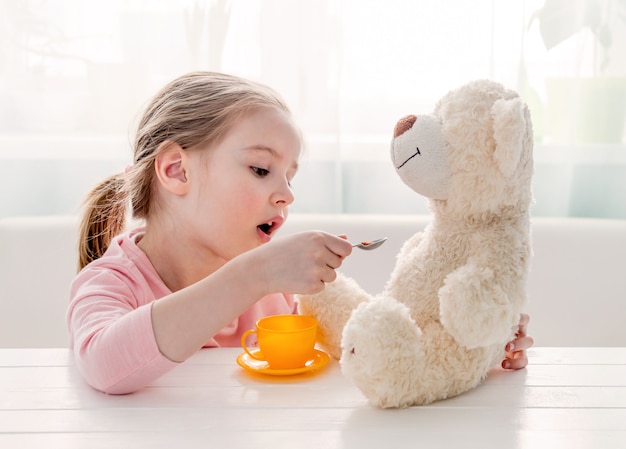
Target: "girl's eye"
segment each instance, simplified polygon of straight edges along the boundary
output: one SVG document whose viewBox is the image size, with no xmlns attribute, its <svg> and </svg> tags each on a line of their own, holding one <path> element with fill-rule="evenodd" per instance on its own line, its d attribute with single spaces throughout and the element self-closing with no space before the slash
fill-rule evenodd
<svg viewBox="0 0 626 449">
<path fill-rule="evenodd" d="M 252 166 L 251 169 L 256 175 L 260 177 L 264 177 L 268 175 L 269 174 L 269 170 L 257 167 Z"/>
</svg>

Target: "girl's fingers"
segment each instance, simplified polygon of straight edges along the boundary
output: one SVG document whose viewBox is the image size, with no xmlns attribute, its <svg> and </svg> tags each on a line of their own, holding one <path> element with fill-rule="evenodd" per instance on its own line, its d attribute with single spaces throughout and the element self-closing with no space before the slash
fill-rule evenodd
<svg viewBox="0 0 626 449">
<path fill-rule="evenodd" d="M 508 357 L 502 362 L 502 366 L 504 369 L 517 370 L 525 368 L 528 364 L 528 359 L 525 351 L 520 351 L 512 354 L 511 353 L 511 357 L 506 356 Z"/>
<path fill-rule="evenodd" d="M 507 345 L 507 351 L 510 352 L 524 351 L 532 347 L 534 343 L 534 341 L 532 337 L 524 335 L 525 336 L 520 336 Z"/>
<path fill-rule="evenodd" d="M 346 257 L 351 254 L 352 250 L 352 245 L 347 241 L 347 237 L 343 236 L 334 236 L 326 243 L 328 250 L 342 259 Z"/>
<path fill-rule="evenodd" d="M 528 364 L 528 360 L 526 350 L 532 347 L 534 343 L 533 338 L 527 335 L 528 324 L 530 319 L 528 314 L 521 314 L 520 317 L 519 328 L 514 340 L 507 344 L 506 349 L 506 356 L 502 363 L 502 368 L 507 369 L 516 370 L 525 368 Z"/>
</svg>

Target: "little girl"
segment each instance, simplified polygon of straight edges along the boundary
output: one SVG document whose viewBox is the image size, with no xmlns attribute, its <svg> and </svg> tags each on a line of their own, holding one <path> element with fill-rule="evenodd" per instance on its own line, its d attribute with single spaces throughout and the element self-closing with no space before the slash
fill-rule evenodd
<svg viewBox="0 0 626 449">
<path fill-rule="evenodd" d="M 285 102 L 270 88 L 241 78 L 218 73 L 198 72 L 185 75 L 166 85 L 149 104 L 141 120 L 135 141 L 133 166 L 105 180 L 89 194 L 80 232 L 79 273 L 71 286 L 71 299 L 67 316 L 70 338 L 78 368 L 87 382 L 96 389 L 113 394 L 129 393 L 140 389 L 204 347 L 238 346 L 242 334 L 262 316 L 297 312 L 293 295 L 319 292 L 336 277 L 335 271 L 353 250 L 346 239 L 316 230 L 276 239 L 272 238 L 288 216 L 288 207 L 294 199 L 290 184 L 297 171 L 302 142 Z M 508 345 L 504 367 L 515 369 L 527 366 L 526 349 L 532 345 L 532 339 L 526 335 L 528 316 L 523 316 L 517 338 Z M 125 231 L 128 204 L 133 218 L 144 222 L 143 227 Z"/>
</svg>

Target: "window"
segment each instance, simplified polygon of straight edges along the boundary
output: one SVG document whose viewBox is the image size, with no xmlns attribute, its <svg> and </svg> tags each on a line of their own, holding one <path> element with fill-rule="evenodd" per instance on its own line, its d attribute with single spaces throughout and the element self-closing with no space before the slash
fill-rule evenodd
<svg viewBox="0 0 626 449">
<path fill-rule="evenodd" d="M 130 162 L 133 125 L 145 102 L 167 81 L 190 70 L 220 70 L 259 80 L 279 90 L 291 106 L 303 130 L 307 144 L 301 171 L 293 182 L 297 199 L 291 211 L 329 213 L 428 213 L 425 201 L 402 184 L 388 159 L 388 148 L 395 121 L 408 113 L 429 113 L 437 100 L 448 91 L 474 78 L 491 78 L 519 91 L 531 108 L 536 133 L 533 215 L 626 218 L 626 149 L 624 131 L 626 108 L 626 60 L 621 55 L 626 54 L 626 2 L 622 0 L 530 0 L 515 2 L 503 0 L 389 0 L 322 0 L 313 2 L 286 0 L 209 1 L 122 0 L 102 2 L 73 0 L 0 0 L 0 185 L 4 198 L 0 205 L 0 216 L 76 213 L 83 195 L 97 182 Z M 578 112 L 591 112 L 591 117 L 578 118 Z M 555 30 L 556 37 L 546 35 L 545 30 Z"/>
</svg>

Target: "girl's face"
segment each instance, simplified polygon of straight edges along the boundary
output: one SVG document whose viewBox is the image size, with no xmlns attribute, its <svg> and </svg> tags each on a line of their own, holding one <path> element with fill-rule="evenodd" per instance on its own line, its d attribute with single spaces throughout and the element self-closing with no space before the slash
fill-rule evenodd
<svg viewBox="0 0 626 449">
<path fill-rule="evenodd" d="M 233 126 L 220 143 L 212 147 L 189 153 L 195 168 L 191 176 L 192 186 L 187 203 L 186 217 L 182 222 L 187 224 L 193 242 L 219 258 L 226 260 L 269 241 L 287 217 L 288 207 L 294 199 L 290 183 L 297 171 L 301 145 L 300 137 L 289 118 L 283 111 L 265 108 L 249 113 Z"/>
</svg>

